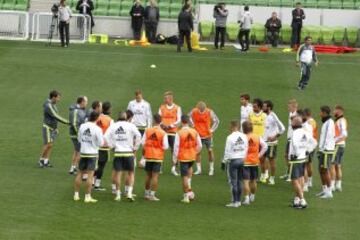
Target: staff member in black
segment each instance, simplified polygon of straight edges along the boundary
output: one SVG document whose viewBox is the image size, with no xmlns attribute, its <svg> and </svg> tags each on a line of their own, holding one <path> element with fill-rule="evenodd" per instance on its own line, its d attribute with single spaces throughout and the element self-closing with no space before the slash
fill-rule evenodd
<svg viewBox="0 0 360 240">
<path fill-rule="evenodd" d="M 300 2 L 298 2 L 296 3 L 296 7 L 292 12 L 292 21 L 291 25 L 292 29 L 291 46 L 291 48 L 297 47 L 300 45 L 301 33 L 302 23 L 305 18 L 305 14 L 303 9 L 301 8 L 302 6 Z"/>
<path fill-rule="evenodd" d="M 80 0 L 77 2 L 76 9 L 80 14 L 89 15 L 91 20 L 91 31 L 92 33 L 92 29 L 95 25 L 93 18 L 92 11 L 93 9 L 94 11 L 94 5 L 92 0 Z M 82 25 L 81 25 L 77 27 L 82 27 Z"/>
<path fill-rule="evenodd" d="M 141 2 L 140 0 L 136 0 L 130 11 L 131 20 L 131 24 L 133 31 L 134 39 L 136 40 L 140 40 L 141 38 L 141 31 L 143 23 L 144 13 L 144 8 L 141 4 Z"/>
<path fill-rule="evenodd" d="M 187 3 L 183 6 L 183 7 L 180 13 L 179 12 L 178 20 L 179 38 L 177 48 L 177 52 L 181 52 L 181 45 L 182 47 L 184 40 L 184 36 L 186 39 L 187 46 L 189 52 L 192 52 L 191 39 L 191 32 L 194 28 L 193 23 L 193 17 L 191 11 L 191 5 Z"/>
<path fill-rule="evenodd" d="M 281 20 L 278 18 L 277 17 L 277 13 L 275 12 L 273 12 L 271 18 L 268 19 L 265 25 L 265 26 L 267 33 L 267 39 L 269 43 L 271 43 L 273 47 L 277 47 L 278 44 L 279 32 L 282 26 Z"/>
<path fill-rule="evenodd" d="M 60 2 L 59 9 L 59 29 L 61 42 L 61 46 L 64 47 L 68 47 L 70 38 L 69 35 L 70 35 L 69 30 L 70 18 L 71 20 L 72 14 L 71 9 L 66 4 L 65 0 L 61 0 Z M 66 38 L 66 43 L 65 41 Z"/>
</svg>

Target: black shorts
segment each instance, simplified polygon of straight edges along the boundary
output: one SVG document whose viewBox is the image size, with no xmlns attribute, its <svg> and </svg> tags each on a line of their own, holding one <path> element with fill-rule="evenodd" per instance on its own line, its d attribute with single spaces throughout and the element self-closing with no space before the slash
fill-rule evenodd
<svg viewBox="0 0 360 240">
<path fill-rule="evenodd" d="M 77 138 L 73 137 L 71 138 L 74 148 L 74 149 L 76 152 L 80 152 L 80 143 Z"/>
<path fill-rule="evenodd" d="M 307 162 L 312 163 L 314 159 L 315 155 L 315 149 L 313 152 L 309 153 L 308 157 Z"/>
<path fill-rule="evenodd" d="M 101 162 L 108 162 L 110 158 L 110 149 L 100 149 L 99 152 L 99 157 L 98 161 Z"/>
<path fill-rule="evenodd" d="M 289 174 L 291 178 L 291 180 L 295 180 L 304 176 L 305 167 L 305 163 L 292 163 L 290 160 L 289 164 L 290 162 Z"/>
<path fill-rule="evenodd" d="M 210 136 L 210 138 L 206 138 L 202 139 L 201 140 L 203 146 L 205 145 L 208 150 L 211 150 L 213 147 L 213 140 Z"/>
<path fill-rule="evenodd" d="M 134 171 L 134 156 L 115 156 L 113 162 L 113 169 L 118 172 L 119 171 Z"/>
<path fill-rule="evenodd" d="M 80 171 L 94 171 L 96 168 L 96 164 L 97 158 L 95 157 L 81 157 L 79 162 L 78 167 Z"/>
<path fill-rule="evenodd" d="M 168 134 L 168 140 L 169 148 L 170 146 L 172 153 L 173 151 L 173 150 L 175 139 L 175 135 L 172 135 Z"/>
<path fill-rule="evenodd" d="M 337 165 L 341 165 L 343 160 L 343 158 L 345 151 L 345 147 L 343 146 L 337 145 L 335 151 L 335 157 L 333 162 L 331 163 Z"/>
<path fill-rule="evenodd" d="M 265 154 L 265 157 L 268 159 L 275 159 L 277 155 L 277 145 L 269 145 L 267 150 Z"/>
<path fill-rule="evenodd" d="M 334 152 L 318 152 L 319 165 L 319 169 L 321 169 L 321 168 L 329 170 L 331 162 L 332 162 L 334 156 Z"/>
<path fill-rule="evenodd" d="M 194 161 L 189 161 L 191 162 L 180 162 L 180 172 L 182 177 L 187 176 L 188 176 L 190 168 L 192 168 L 192 167 L 194 163 Z"/>
<path fill-rule="evenodd" d="M 160 162 L 154 162 L 146 161 L 145 166 L 145 171 L 148 172 L 152 172 L 159 173 L 161 171 L 161 167 L 162 163 Z"/>
<path fill-rule="evenodd" d="M 257 180 L 258 178 L 258 166 L 244 166 L 243 168 L 242 175 L 242 179 L 247 180 Z"/>
</svg>

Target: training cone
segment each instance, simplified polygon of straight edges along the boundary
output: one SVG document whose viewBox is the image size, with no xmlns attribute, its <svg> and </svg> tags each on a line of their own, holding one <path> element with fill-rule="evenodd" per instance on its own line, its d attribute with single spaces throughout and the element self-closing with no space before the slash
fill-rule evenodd
<svg viewBox="0 0 360 240">
<path fill-rule="evenodd" d="M 258 50 L 261 52 L 268 52 L 269 50 L 269 48 L 265 46 L 261 46 L 263 47 L 259 47 Z"/>
<path fill-rule="evenodd" d="M 139 46 L 146 47 L 150 45 L 151 45 L 148 41 L 145 34 L 145 31 L 143 31 L 142 34 L 142 36 L 140 40 L 130 40 L 128 43 L 129 46 Z"/>
</svg>

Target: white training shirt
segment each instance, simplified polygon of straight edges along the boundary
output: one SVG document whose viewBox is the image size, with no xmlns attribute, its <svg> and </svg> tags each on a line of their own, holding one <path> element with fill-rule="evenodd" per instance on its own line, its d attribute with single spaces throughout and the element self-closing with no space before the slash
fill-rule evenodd
<svg viewBox="0 0 360 240">
<path fill-rule="evenodd" d="M 180 106 L 176 106 L 178 107 L 177 115 L 177 119 L 175 123 L 174 123 L 169 127 L 176 127 L 180 126 L 181 119 L 182 113 L 181 107 Z M 175 107 L 175 104 L 170 105 L 170 106 L 166 104 L 165 104 L 167 109 L 169 109 L 169 110 Z M 158 112 L 161 117 L 161 110 L 160 107 Z"/>
<path fill-rule="evenodd" d="M 253 112 L 253 108 L 251 104 L 249 103 L 245 106 L 241 106 L 240 111 L 240 120 L 241 124 L 249 119 L 249 115 Z"/>
<path fill-rule="evenodd" d="M 330 118 L 325 122 L 323 124 L 321 130 L 319 145 L 319 149 L 321 152 L 328 151 L 334 151 L 335 149 L 335 125 L 334 121 Z"/>
<path fill-rule="evenodd" d="M 247 30 L 251 29 L 251 25 L 253 24 L 253 19 L 252 15 L 249 11 L 245 11 L 242 15 L 240 12 L 240 15 L 239 20 L 241 25 L 240 26 L 241 29 L 247 29 Z"/>
<path fill-rule="evenodd" d="M 118 121 L 111 125 L 106 132 L 104 137 L 109 147 L 114 148 L 115 153 L 132 153 L 138 149 L 141 141 L 141 135 L 139 131 L 135 125 L 126 121 Z"/>
<path fill-rule="evenodd" d="M 103 134 L 101 128 L 97 126 L 94 122 L 86 122 L 81 125 L 79 130 L 78 133 L 78 140 L 81 146 L 80 151 L 81 154 L 92 155 L 98 155 L 99 148 L 104 145 L 104 141 Z"/>
<path fill-rule="evenodd" d="M 134 114 L 132 121 L 133 125 L 134 123 L 136 127 L 148 128 L 151 127 L 152 123 L 152 113 L 150 104 L 146 101 L 145 100 L 141 100 L 140 102 L 135 101 L 137 100 L 133 100 L 129 102 L 127 109 L 132 111 Z"/>
<path fill-rule="evenodd" d="M 291 138 L 293 130 L 291 125 L 291 121 L 292 117 L 296 116 L 297 114 L 297 112 L 295 111 L 293 112 L 289 112 L 288 124 L 287 135 L 287 139 L 289 140 Z"/>
<path fill-rule="evenodd" d="M 313 152 L 316 147 L 317 143 L 315 139 L 312 136 L 312 134 L 303 128 L 299 128 L 294 130 L 292 136 L 290 140 L 289 151 L 288 159 L 291 160 L 295 160 L 290 158 L 292 157 L 290 156 L 295 156 L 297 160 L 302 160 L 306 159 L 307 155 L 307 151 L 308 153 Z"/>
<path fill-rule="evenodd" d="M 272 141 L 268 141 L 269 136 L 270 137 L 273 137 L 279 134 L 280 135 L 281 135 L 285 132 L 285 128 L 283 124 L 274 112 L 270 112 L 267 116 L 265 123 L 265 130 L 263 138 L 264 138 L 266 142 L 270 145 L 276 145 L 278 142 L 278 140 Z"/>
<path fill-rule="evenodd" d="M 248 149 L 248 139 L 246 135 L 241 132 L 237 131 L 232 133 L 227 137 L 226 142 L 224 155 L 223 162 L 228 162 L 232 159 L 245 159 L 247 155 Z"/>
<path fill-rule="evenodd" d="M 59 20 L 63 22 L 68 22 L 70 19 L 72 15 L 72 12 L 69 6 L 59 6 Z"/>
<path fill-rule="evenodd" d="M 174 143 L 173 160 L 176 160 L 178 156 L 180 144 L 180 138 L 178 133 L 176 133 Z M 197 143 L 197 147 L 196 151 L 199 153 L 201 151 L 202 147 L 202 142 L 199 134 L 197 134 L 197 140 L 196 138 Z M 189 129 L 189 126 L 183 126 L 182 129 Z"/>
<path fill-rule="evenodd" d="M 345 146 L 346 141 L 345 140 L 339 141 L 337 141 L 343 138 L 346 138 L 348 135 L 347 126 L 347 122 L 345 118 L 344 117 L 340 117 L 335 123 L 338 128 L 340 132 L 340 135 L 335 138 L 336 145 L 340 145 Z"/>
<path fill-rule="evenodd" d="M 169 147 L 167 134 L 165 134 L 163 138 L 163 148 L 162 146 L 163 150 L 167 150 Z M 147 139 L 146 134 L 147 136 L 146 131 L 148 130 L 145 130 L 145 132 L 142 138 L 142 139 L 141 143 L 144 147 Z M 159 125 L 158 127 L 160 128 Z"/>
</svg>

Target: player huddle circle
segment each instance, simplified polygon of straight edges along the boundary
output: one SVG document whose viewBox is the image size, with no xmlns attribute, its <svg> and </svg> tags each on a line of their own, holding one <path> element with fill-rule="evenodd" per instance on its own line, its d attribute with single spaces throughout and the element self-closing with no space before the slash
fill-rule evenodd
<svg viewBox="0 0 360 240">
<path fill-rule="evenodd" d="M 90 110 L 86 110 L 88 101 L 86 96 L 78 97 L 76 103 L 69 108 L 69 119 L 64 119 L 59 115 L 56 105 L 60 100 L 61 94 L 54 90 L 43 105 L 44 111 L 43 134 L 44 143 L 39 163 L 41 168 L 52 167 L 49 160 L 53 143 L 58 133 L 57 122 L 69 124 L 69 132 L 75 149 L 69 174 L 76 174 L 74 186 L 74 201 L 80 201 L 80 183 L 86 179 L 84 203 L 94 203 L 98 201 L 91 196 L 92 190 L 103 191 L 101 181 L 106 164 L 109 160 L 111 150 L 114 154 L 112 176 L 112 191 L 115 196 L 114 201 L 121 201 L 124 197 L 130 201 L 135 201 L 133 190 L 135 180 L 136 154 L 141 149 L 142 157 L 138 164 L 146 170 L 144 199 L 151 201 L 160 201 L 156 194 L 166 150 L 170 149 L 172 156 L 171 174 L 181 177 L 183 196 L 181 202 L 189 203 L 196 198 L 192 186 L 192 177 L 202 173 L 201 164 L 201 150 L 206 147 L 209 161 L 209 176 L 213 176 L 215 171 L 212 137 L 220 122 L 216 114 L 201 101 L 187 114 L 183 114 L 180 106 L 174 104 L 173 93 L 169 91 L 164 93 L 164 102 L 156 114 L 152 114 L 150 104 L 143 99 L 141 90 L 135 91 L 135 99 L 129 102 L 127 110 L 119 113 L 116 122 L 111 117 L 111 103 L 94 101 Z M 274 106 L 270 100 L 263 101 L 257 97 L 250 104 L 250 96 L 244 93 L 240 96 L 241 104 L 241 119 L 230 121 L 230 133 L 227 137 L 221 168 L 226 171 L 231 191 L 231 202 L 225 206 L 237 208 L 242 205 L 251 205 L 255 200 L 258 182 L 275 186 L 275 176 L 278 139 L 287 131 L 273 110 Z M 296 99 L 288 101 L 289 114 L 285 158 L 287 169 L 283 179 L 292 182 L 295 195 L 291 206 L 297 209 L 304 209 L 308 206 L 304 195 L 312 186 L 312 162 L 318 145 L 317 153 L 322 186 L 322 191 L 317 195 L 321 198 L 332 198 L 335 190 L 342 191 L 341 180 L 341 166 L 347 135 L 347 124 L 342 106 L 336 105 L 333 112 L 336 121 L 332 119 L 330 106 L 323 106 L 319 109 L 322 123 L 319 141 L 316 123 L 309 108 L 299 109 Z M 125 190 L 121 193 L 121 181 L 125 177 Z M 192 171 L 196 164 L 196 172 Z"/>
</svg>

